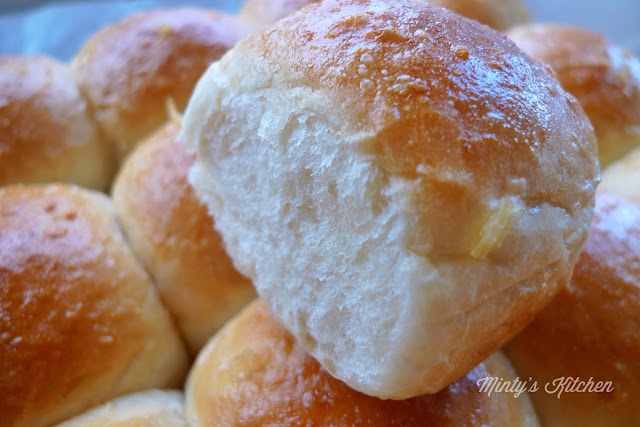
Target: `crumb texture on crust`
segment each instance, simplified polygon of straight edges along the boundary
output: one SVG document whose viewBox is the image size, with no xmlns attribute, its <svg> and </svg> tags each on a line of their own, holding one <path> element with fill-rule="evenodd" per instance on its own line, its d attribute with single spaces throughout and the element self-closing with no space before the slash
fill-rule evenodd
<svg viewBox="0 0 640 427">
<path fill-rule="evenodd" d="M 125 243 L 115 221 L 110 200 L 104 195 L 64 185 L 3 187 L 0 191 L 0 371 L 0 425 L 41 426 L 57 422 L 119 395 L 151 387 L 175 387 L 181 383 L 187 367 L 186 351 L 148 276 Z"/>
<path fill-rule="evenodd" d="M 327 370 L 359 391 L 382 397 L 400 399 L 440 390 L 502 346 L 552 297 L 558 284 L 568 280 L 591 219 L 594 190 L 599 177 L 593 131 L 580 106 L 539 63 L 531 60 L 503 35 L 443 9 L 414 2 L 352 1 L 316 4 L 286 18 L 260 36 L 250 36 L 209 69 L 195 90 L 183 123 L 183 138 L 198 155 L 190 179 L 200 197 L 207 203 L 237 269 L 250 277 L 275 314 Z"/>
<path fill-rule="evenodd" d="M 409 426 L 426 425 L 449 426 L 537 426 L 538 422 L 527 394 L 515 398 L 512 394 L 480 392 L 479 380 L 489 376 L 501 377 L 506 381 L 514 379 L 515 375 L 507 359 L 498 352 L 463 377 L 437 394 L 425 395 L 402 401 L 380 399 L 359 393 L 333 377 L 296 343 L 295 338 L 270 316 L 268 307 L 260 300 L 248 307 L 225 327 L 203 350 L 190 374 L 186 391 L 187 419 L 195 427 L 217 425 L 241 425 L 245 426 L 344 425 Z"/>
<path fill-rule="evenodd" d="M 187 174 L 195 159 L 195 155 L 187 153 L 183 143 L 177 139 L 178 126 L 169 123 L 140 144 L 127 159 L 114 184 L 113 197 L 116 214 L 133 249 L 153 277 L 165 304 L 173 315 L 194 356 L 206 342 L 223 324 L 246 304 L 255 298 L 255 291 L 250 280 L 240 274 L 234 267 L 226 252 L 222 241 L 205 206 L 197 197 L 187 179 Z"/>
<path fill-rule="evenodd" d="M 594 392 L 567 392 L 558 397 L 558 393 L 532 393 L 532 399 L 543 424 L 557 426 L 638 425 L 640 421 L 638 406 L 640 399 L 640 277 L 640 207 L 612 192 L 599 190 L 591 229 L 570 282 L 527 328 L 505 347 L 520 376 L 531 377 L 540 384 L 550 383 L 549 390 L 561 390 L 556 378 L 578 378 L 582 381 L 612 382 L 613 390 Z"/>
</svg>

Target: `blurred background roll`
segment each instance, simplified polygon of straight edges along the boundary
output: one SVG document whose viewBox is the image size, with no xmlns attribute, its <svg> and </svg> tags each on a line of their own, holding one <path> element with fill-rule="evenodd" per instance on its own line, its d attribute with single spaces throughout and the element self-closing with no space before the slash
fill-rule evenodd
<svg viewBox="0 0 640 427">
<path fill-rule="evenodd" d="M 113 400 L 60 424 L 58 427 L 187 427 L 184 411 L 184 397 L 182 392 L 170 390 L 148 390 L 129 395 Z"/>
<path fill-rule="evenodd" d="M 518 336 L 505 348 L 519 375 L 537 380 L 541 387 L 549 383 L 549 389 L 530 394 L 542 424 L 552 426 L 640 426 L 640 292 L 640 207 L 613 193 L 597 192 L 596 208 L 590 234 L 569 283 L 545 310 Z M 566 391 L 560 394 L 558 379 L 563 378 L 612 382 L 613 392 Z"/>
<path fill-rule="evenodd" d="M 299 10 L 308 5 L 319 2 L 319 0 L 247 0 L 238 12 L 238 19 L 250 29 L 257 32 L 285 17 L 292 12 Z"/>
<path fill-rule="evenodd" d="M 45 56 L 0 56 L 0 185 L 20 183 L 67 182 L 99 190 L 106 190 L 114 173 L 115 165 L 110 146 L 105 142 L 89 114 L 86 101 L 81 95 L 64 64 Z"/>
<path fill-rule="evenodd" d="M 489 393 L 480 391 L 482 378 L 495 377 L 505 381 L 512 381 L 516 377 L 507 359 L 498 352 L 469 373 L 437 394 L 420 396 L 407 400 L 382 400 L 356 392 L 332 376 L 298 345 L 292 335 L 270 316 L 267 305 L 258 299 L 232 320 L 203 349 L 190 373 L 186 391 L 187 418 L 193 427 L 231 425 L 254 426 L 274 425 L 283 426 L 316 425 L 322 426 L 337 425 L 411 426 L 426 425 L 449 426 L 537 426 L 538 422 L 526 392 L 516 397 L 511 393 Z"/>
<path fill-rule="evenodd" d="M 71 68 L 82 92 L 88 99 L 95 118 L 108 138 L 115 144 L 119 159 L 123 159 L 135 144 L 161 125 L 167 120 L 166 104 L 168 99 L 172 99 L 179 110 L 183 110 L 197 81 L 210 63 L 218 59 L 245 34 L 242 26 L 231 17 L 217 12 L 190 8 L 177 8 L 138 12 L 114 24 L 107 26 L 91 37 L 72 61 Z"/>
<path fill-rule="evenodd" d="M 640 205 L 640 148 L 637 148 L 621 159 L 612 164 L 603 171 L 600 188 L 609 188 L 622 195 L 634 202 Z"/>
<path fill-rule="evenodd" d="M 532 24 L 516 28 L 508 32 L 508 36 L 523 50 L 532 57 L 550 66 L 555 72 L 564 89 L 577 98 L 593 125 L 597 137 L 600 163 L 603 169 L 612 162 L 620 158 L 640 144 L 640 61 L 628 51 L 615 44 L 599 33 L 584 29 L 562 25 L 548 24 Z"/>
<path fill-rule="evenodd" d="M 161 304 L 149 277 L 128 248 L 118 228 L 110 200 L 103 195 L 71 186 L 50 185 L 27 187 L 18 186 L 0 188 L 0 415 L 0 425 L 37 427 L 61 421 L 96 405 L 123 394 L 154 387 L 176 387 L 181 385 L 187 368 L 187 354 L 167 311 Z"/>
<path fill-rule="evenodd" d="M 197 352 L 213 334 L 231 317 L 256 296 L 254 289 L 250 281 L 235 270 L 204 204 L 200 202 L 187 180 L 188 172 L 196 157 L 187 153 L 184 144 L 177 140 L 178 124 L 168 124 L 138 146 L 128 159 L 115 182 L 113 194 L 117 215 L 133 248 L 155 280 L 165 304 L 173 314 L 193 354 Z"/>
<path fill-rule="evenodd" d="M 495 29 L 502 31 L 530 20 L 530 16 L 525 3 L 521 0 L 418 0 L 418 1 L 444 7 L 464 16 L 478 21 Z M 265 27 L 274 23 L 291 13 L 300 9 L 307 5 L 320 2 L 322 0 L 247 0 L 238 13 L 238 19 L 253 31 L 259 31 Z"/>
<path fill-rule="evenodd" d="M 522 0 L 418 0 L 420 1 L 449 9 L 461 15 L 479 22 L 500 31 L 504 31 L 514 26 L 527 22 L 531 19 L 527 8 L 525 4 Z"/>
</svg>

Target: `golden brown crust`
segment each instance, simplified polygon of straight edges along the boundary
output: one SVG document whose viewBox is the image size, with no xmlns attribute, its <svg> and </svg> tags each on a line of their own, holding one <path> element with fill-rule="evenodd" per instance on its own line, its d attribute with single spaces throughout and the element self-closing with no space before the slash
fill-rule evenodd
<svg viewBox="0 0 640 427">
<path fill-rule="evenodd" d="M 507 379 L 512 372 L 507 361 L 498 354 L 437 394 L 425 395 L 402 401 L 377 399 L 357 392 L 332 377 L 309 355 L 298 346 L 293 337 L 269 315 L 269 309 L 259 300 L 248 307 L 225 327 L 204 349 L 191 372 L 187 387 L 187 418 L 195 426 L 226 425 L 261 426 L 266 425 L 436 425 L 440 426 L 477 425 L 537 425 L 536 418 L 528 405 L 526 395 L 520 396 L 523 404 L 504 394 L 487 394 L 480 391 L 479 379 L 493 375 L 500 375 Z"/>
<path fill-rule="evenodd" d="M 121 159 L 129 152 L 132 146 L 166 121 L 166 103 L 169 98 L 173 100 L 179 110 L 184 109 L 195 84 L 210 63 L 218 59 L 246 33 L 233 18 L 215 12 L 188 8 L 179 8 L 139 12 L 117 23 L 104 28 L 89 40 L 74 59 L 71 66 L 79 86 L 89 101 L 95 117 L 105 133 L 116 145 Z"/>
<path fill-rule="evenodd" d="M 178 126 L 169 123 L 145 141 L 131 154 L 115 182 L 113 193 L 117 215 L 134 249 L 154 278 L 165 303 L 176 319 L 194 354 L 205 344 L 209 337 L 243 306 L 255 298 L 255 292 L 249 279 L 237 272 L 225 251 L 222 239 L 214 229 L 213 221 L 188 182 L 187 175 L 196 157 L 187 153 L 184 144 L 177 140 Z"/>
<path fill-rule="evenodd" d="M 630 53 L 617 46 L 600 34 L 592 31 L 566 26 L 546 24 L 536 24 L 514 29 L 507 34 L 521 49 L 534 58 L 552 67 L 565 90 L 577 98 L 593 124 L 599 143 L 599 155 L 602 168 L 640 144 L 640 61 Z"/>
<path fill-rule="evenodd" d="M 188 361 L 183 346 L 147 275 L 124 243 L 115 222 L 110 201 L 104 196 L 61 185 L 32 187 L 6 187 L 0 190 L 0 346 L 0 386 L 2 423 L 19 426 L 34 426 L 52 423 L 76 414 L 89 407 L 121 394 L 151 387 L 168 387 L 180 385 Z"/>
<path fill-rule="evenodd" d="M 640 286 L 640 208 L 614 193 L 599 192 L 596 199 L 596 208 L 590 233 L 570 282 L 553 301 L 518 337 L 507 346 L 508 353 L 519 374 L 524 377 L 532 377 L 542 386 L 549 382 L 551 391 L 556 389 L 557 384 L 552 382 L 558 378 L 577 377 L 584 381 L 613 381 L 614 392 L 567 392 L 561 395 L 541 391 L 531 395 L 542 422 L 547 425 L 638 425 L 640 418 L 637 405 L 640 395 Z"/>
<path fill-rule="evenodd" d="M 530 17 L 526 7 L 522 0 L 418 0 L 418 1 L 446 8 L 468 18 L 476 20 L 495 29 L 503 31 L 509 28 L 529 21 Z M 278 21 L 293 12 L 301 9 L 307 5 L 320 2 L 322 0 L 248 0 L 238 14 L 238 18 L 254 29 L 259 30 Z"/>
<path fill-rule="evenodd" d="M 65 65 L 46 57 L 6 56 L 0 58 L 0 146 L 0 185 L 58 181 L 69 182 L 96 189 L 105 190 L 109 184 L 115 167 L 110 147 L 103 139 L 88 113 L 87 104 L 72 80 Z"/>
</svg>

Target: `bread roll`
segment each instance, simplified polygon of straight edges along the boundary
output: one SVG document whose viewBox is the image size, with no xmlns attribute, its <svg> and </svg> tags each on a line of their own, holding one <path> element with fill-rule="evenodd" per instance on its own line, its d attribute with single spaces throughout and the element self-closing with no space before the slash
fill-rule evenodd
<svg viewBox="0 0 640 427">
<path fill-rule="evenodd" d="M 244 24 L 250 29 L 256 31 L 261 31 L 265 27 L 272 24 L 285 17 L 292 12 L 297 11 L 310 4 L 317 3 L 322 0 L 247 0 L 241 9 L 238 13 L 238 20 Z"/>
<path fill-rule="evenodd" d="M 120 160 L 124 157 L 135 144 L 161 125 L 167 120 L 166 105 L 167 99 L 172 99 L 180 111 L 184 108 L 197 80 L 211 62 L 217 60 L 244 35 L 244 29 L 232 18 L 215 12 L 188 8 L 178 8 L 139 12 L 119 22 L 106 27 L 92 37 L 75 57 L 71 66 L 78 84 L 89 101 L 96 119 L 107 137 L 116 144 Z"/>
<path fill-rule="evenodd" d="M 255 291 L 250 281 L 235 270 L 223 246 L 222 240 L 213 227 L 213 222 L 205 207 L 196 196 L 187 180 L 188 171 L 196 157 L 188 154 L 183 143 L 176 140 L 178 126 L 169 123 L 134 150 L 126 162 L 114 184 L 113 196 L 117 215 L 134 250 L 154 278 L 163 299 L 176 320 L 193 354 L 197 353 L 213 333 L 246 304 L 255 298 Z"/>
<path fill-rule="evenodd" d="M 542 424 L 552 426 L 625 426 L 640 425 L 640 314 L 640 207 L 613 193 L 599 191 L 596 200 L 596 207 L 590 233 L 570 282 L 530 325 L 507 346 L 508 354 L 521 377 L 531 377 L 539 383 L 541 390 L 531 395 Z M 584 383 L 574 383 L 578 379 Z"/>
<path fill-rule="evenodd" d="M 249 306 L 209 342 L 198 358 L 189 375 L 186 391 L 187 418 L 192 427 L 241 425 L 246 426 L 276 425 L 281 426 L 345 426 L 358 425 L 387 426 L 416 426 L 420 425 L 439 426 L 532 426 L 539 425 L 526 392 L 515 398 L 514 394 L 481 392 L 482 378 L 499 377 L 505 381 L 511 381 L 516 377 L 506 357 L 498 353 L 483 362 L 462 378 L 435 395 L 424 395 L 404 401 L 382 400 L 356 392 L 334 378 L 297 344 L 294 338 L 269 315 L 269 310 L 261 300 Z"/>
<path fill-rule="evenodd" d="M 125 243 L 114 218 L 112 203 L 103 195 L 64 185 L 17 187 L 0 188 L 0 397 L 0 425 L 35 427 L 59 422 L 116 396 L 152 387 L 175 387 L 181 384 L 187 369 L 186 351 L 148 276 Z"/>
<path fill-rule="evenodd" d="M 88 112 L 87 105 L 69 74 L 66 66 L 51 58 L 38 56 L 0 56 L 0 185 L 20 183 L 69 182 L 95 189 L 106 190 L 112 178 L 115 166 L 110 146 L 104 141 Z"/>
<path fill-rule="evenodd" d="M 626 197 L 632 201 L 640 205 L 640 148 L 637 148 L 621 159 L 615 162 L 603 171 L 602 182 L 600 188 L 608 188 Z"/>
<path fill-rule="evenodd" d="M 104 404 L 59 425 L 58 427 L 187 427 L 184 411 L 184 397 L 181 391 L 149 390 L 122 397 Z"/>
<path fill-rule="evenodd" d="M 578 99 L 592 123 L 598 140 L 599 159 L 603 169 L 609 164 L 640 144 L 640 61 L 629 52 L 616 45 L 600 34 L 592 31 L 567 26 L 547 24 L 535 24 L 514 29 L 507 34 L 521 49 L 534 58 L 552 67 L 563 87 Z"/>
<path fill-rule="evenodd" d="M 530 16 L 524 1 L 522 0 L 418 0 L 420 1 L 446 8 L 463 16 L 477 21 L 497 30 L 504 31 L 512 27 L 530 21 Z"/>
<path fill-rule="evenodd" d="M 530 20 L 529 14 L 523 0 L 416 0 L 418 1 L 444 7 L 464 16 L 478 21 L 495 29 L 503 31 L 516 25 L 524 23 Z M 250 28 L 256 30 L 260 30 L 267 26 L 272 24 L 286 16 L 290 13 L 301 9 L 306 5 L 317 3 L 322 0 L 248 0 L 238 14 L 238 18 Z"/>
<path fill-rule="evenodd" d="M 250 278 L 275 315 L 328 371 L 358 391 L 378 397 L 400 399 L 439 391 L 497 350 L 535 316 L 569 277 L 591 220 L 594 189 L 599 178 L 593 130 L 579 105 L 540 64 L 530 59 L 500 33 L 440 8 L 411 1 L 346 0 L 326 1 L 285 18 L 261 36 L 249 36 L 209 69 L 197 86 L 183 121 L 182 137 L 199 156 L 189 176 L 199 196 L 206 201 L 237 268 Z"/>
</svg>

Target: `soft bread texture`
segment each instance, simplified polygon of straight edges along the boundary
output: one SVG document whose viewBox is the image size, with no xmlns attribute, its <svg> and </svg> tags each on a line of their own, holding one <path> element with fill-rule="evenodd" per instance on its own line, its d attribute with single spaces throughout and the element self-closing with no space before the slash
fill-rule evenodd
<svg viewBox="0 0 640 427">
<path fill-rule="evenodd" d="M 599 188 L 608 188 L 626 197 L 640 206 L 640 148 L 637 148 L 618 161 L 615 162 L 603 171 L 602 182 Z"/>
<path fill-rule="evenodd" d="M 148 276 L 125 243 L 115 220 L 112 204 L 106 196 L 70 186 L 51 185 L 26 187 L 18 186 L 0 188 L 0 362 L 0 425 L 36 427 L 62 421 L 91 407 L 123 394 L 153 387 L 175 387 L 181 385 L 187 369 L 187 353 L 168 313 L 162 305 Z"/>
<path fill-rule="evenodd" d="M 601 34 L 588 30 L 567 26 L 547 24 L 533 24 L 511 30 L 508 35 L 521 49 L 534 58 L 552 67 L 563 87 L 578 99 L 592 123 L 597 137 L 600 162 L 603 169 L 609 164 L 622 156 L 640 144 L 640 60 L 627 51 L 608 40 Z"/>
<path fill-rule="evenodd" d="M 113 197 L 117 216 L 134 250 L 154 278 L 164 302 L 173 315 L 194 355 L 223 324 L 256 296 L 251 282 L 236 271 L 224 249 L 221 237 L 214 229 L 213 222 L 204 205 L 197 197 L 187 180 L 187 174 L 195 159 L 194 155 L 187 153 L 184 144 L 176 139 L 179 127 L 173 124 L 168 124 L 139 145 L 129 157 L 114 184 Z"/>
<path fill-rule="evenodd" d="M 531 395 L 542 424 L 553 426 L 625 426 L 640 425 L 640 331 L 640 207 L 614 193 L 598 191 L 596 207 L 589 237 L 583 249 L 570 282 L 525 330 L 505 348 L 520 376 L 533 378 L 542 386 L 548 383 L 552 392 L 559 385 L 553 382 L 558 378 L 579 377 L 581 381 L 612 381 L 614 392 L 566 392 L 560 395 L 541 391 Z"/>
<path fill-rule="evenodd" d="M 515 26 L 530 21 L 530 16 L 526 7 L 522 0 L 416 0 L 437 6 L 444 7 L 461 15 L 478 21 L 495 29 L 503 31 Z M 320 2 L 316 0 L 248 0 L 238 14 L 238 19 L 254 30 L 261 30 L 307 5 Z"/>
<path fill-rule="evenodd" d="M 245 34 L 245 30 L 231 17 L 212 11 L 188 8 L 159 9 L 137 13 L 117 23 L 105 27 L 90 39 L 72 61 L 71 67 L 78 85 L 89 101 L 95 117 L 105 134 L 116 146 L 119 158 L 123 159 L 135 144 L 166 122 L 167 118 L 166 104 L 168 99 L 173 100 L 180 111 L 184 108 L 198 79 L 210 63 L 218 59 Z"/>
<path fill-rule="evenodd" d="M 113 176 L 115 164 L 110 145 L 103 139 L 88 112 L 87 103 L 71 78 L 66 66 L 53 59 L 39 56 L 0 56 L 0 185 L 21 183 L 68 182 L 99 190 L 106 190 Z"/>
<path fill-rule="evenodd" d="M 186 390 L 188 420 L 193 427 L 206 426 L 263 426 L 267 425 L 288 426 L 341 426 L 362 425 L 385 426 L 416 426 L 420 425 L 439 426 L 538 426 L 536 416 L 526 393 L 515 398 L 513 394 L 480 392 L 481 379 L 491 376 L 500 377 L 507 381 L 515 379 L 513 370 L 506 358 L 498 352 L 463 377 L 435 395 L 424 395 L 404 401 L 382 400 L 355 391 L 333 377 L 296 343 L 295 338 L 270 316 L 267 306 L 260 300 L 249 306 L 212 339 L 199 356 L 190 374 Z"/>
<path fill-rule="evenodd" d="M 250 278 L 275 315 L 328 371 L 358 391 L 380 397 L 399 399 L 440 390 L 501 347 L 539 311 L 569 277 L 591 220 L 594 189 L 599 178 L 593 130 L 579 105 L 540 64 L 530 59 L 499 33 L 440 8 L 409 1 L 354 1 L 323 2 L 289 16 L 261 35 L 246 38 L 209 69 L 196 88 L 183 122 L 183 138 L 199 156 L 189 176 L 200 197 L 207 202 L 236 267 Z"/>
<path fill-rule="evenodd" d="M 62 423 L 57 427 L 187 427 L 184 411 L 184 397 L 182 392 L 166 390 L 149 390 L 122 397 L 104 404 L 72 419 Z"/>
</svg>

